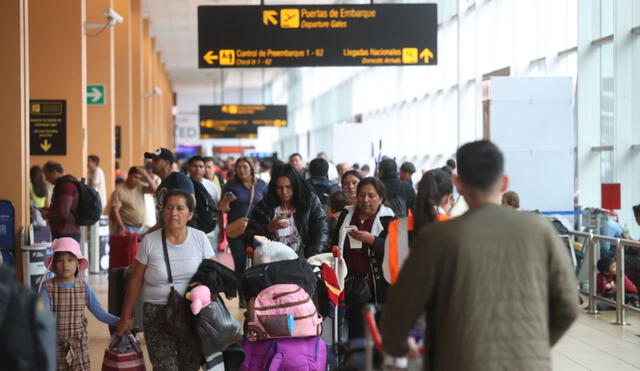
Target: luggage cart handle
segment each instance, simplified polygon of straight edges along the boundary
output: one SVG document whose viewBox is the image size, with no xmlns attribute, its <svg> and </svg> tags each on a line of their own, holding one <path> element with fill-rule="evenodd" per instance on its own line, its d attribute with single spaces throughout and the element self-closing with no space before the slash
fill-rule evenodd
<svg viewBox="0 0 640 371">
<path fill-rule="evenodd" d="M 382 338 L 375 320 L 375 314 L 376 310 L 374 304 L 367 304 L 364 309 L 364 321 L 371 338 L 376 349 L 381 353 L 385 354 L 382 342 Z"/>
<path fill-rule="evenodd" d="M 382 338 L 375 320 L 375 316 L 376 310 L 374 304 L 369 304 L 364 307 L 364 322 L 368 332 L 375 347 L 379 352 L 383 354 L 387 354 L 383 347 Z M 424 348 L 420 346 L 419 350 L 421 354 L 424 354 Z"/>
<path fill-rule="evenodd" d="M 254 253 L 254 248 L 250 246 L 248 246 L 245 251 L 248 258 L 252 258 Z"/>
<path fill-rule="evenodd" d="M 335 245 L 332 248 L 332 253 L 334 258 L 340 258 L 341 256 L 341 251 L 339 246 Z"/>
</svg>

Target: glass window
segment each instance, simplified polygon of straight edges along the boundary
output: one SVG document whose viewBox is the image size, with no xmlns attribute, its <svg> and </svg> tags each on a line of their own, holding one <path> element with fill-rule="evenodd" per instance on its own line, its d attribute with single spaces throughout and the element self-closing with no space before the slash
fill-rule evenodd
<svg viewBox="0 0 640 371">
<path fill-rule="evenodd" d="M 612 42 L 608 42 L 600 46 L 600 67 L 601 65 L 600 77 L 600 146 L 610 146 L 614 145 L 614 101 L 613 58 L 613 46 Z M 614 162 L 613 152 L 602 152 L 601 157 L 601 182 L 613 182 Z"/>
<path fill-rule="evenodd" d="M 597 38 L 598 38 L 614 34 L 613 33 L 614 4 L 614 0 L 600 0 L 600 33 Z"/>
<path fill-rule="evenodd" d="M 632 23 L 634 27 L 639 26 L 640 26 L 640 2 L 638 1 L 633 1 L 632 4 Z"/>
</svg>

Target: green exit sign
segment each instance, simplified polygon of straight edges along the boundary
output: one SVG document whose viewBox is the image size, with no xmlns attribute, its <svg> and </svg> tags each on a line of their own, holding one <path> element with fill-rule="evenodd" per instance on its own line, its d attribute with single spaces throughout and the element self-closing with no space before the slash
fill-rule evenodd
<svg viewBox="0 0 640 371">
<path fill-rule="evenodd" d="M 104 85 L 87 85 L 87 105 L 105 105 L 105 89 Z"/>
</svg>

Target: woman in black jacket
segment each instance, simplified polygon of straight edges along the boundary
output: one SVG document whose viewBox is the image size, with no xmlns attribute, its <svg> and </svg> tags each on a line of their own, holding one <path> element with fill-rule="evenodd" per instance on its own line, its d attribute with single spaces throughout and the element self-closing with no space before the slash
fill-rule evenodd
<svg viewBox="0 0 640 371">
<path fill-rule="evenodd" d="M 327 251 L 328 229 L 325 212 L 319 199 L 291 165 L 283 164 L 273 168 L 267 194 L 263 200 L 257 204 L 252 212 L 245 234 L 245 245 L 252 245 L 254 236 L 259 235 L 265 236 L 271 240 L 278 241 L 288 245 L 300 255 L 305 258 Z"/>
</svg>

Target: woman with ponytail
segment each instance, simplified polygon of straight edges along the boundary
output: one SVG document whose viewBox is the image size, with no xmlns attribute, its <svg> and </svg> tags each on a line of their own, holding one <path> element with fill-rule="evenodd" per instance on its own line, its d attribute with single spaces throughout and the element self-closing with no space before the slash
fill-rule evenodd
<svg viewBox="0 0 640 371">
<path fill-rule="evenodd" d="M 450 173 L 442 169 L 434 169 L 425 173 L 418 184 L 416 202 L 413 209 L 415 214 L 410 213 L 408 217 L 393 220 L 389 225 L 387 240 L 385 244 L 385 253 L 383 261 L 383 274 L 386 280 L 391 284 L 395 282 L 404 261 L 408 256 L 414 231 L 418 231 L 431 223 L 447 221 L 452 218 L 447 214 L 451 208 L 453 197 L 453 185 Z"/>
<path fill-rule="evenodd" d="M 451 207 L 453 198 L 453 186 L 451 174 L 442 169 L 434 169 L 425 173 L 418 184 L 418 193 L 416 201 L 414 222 L 416 231 L 427 225 L 436 221 L 445 221 L 450 219 L 448 213 Z"/>
</svg>

